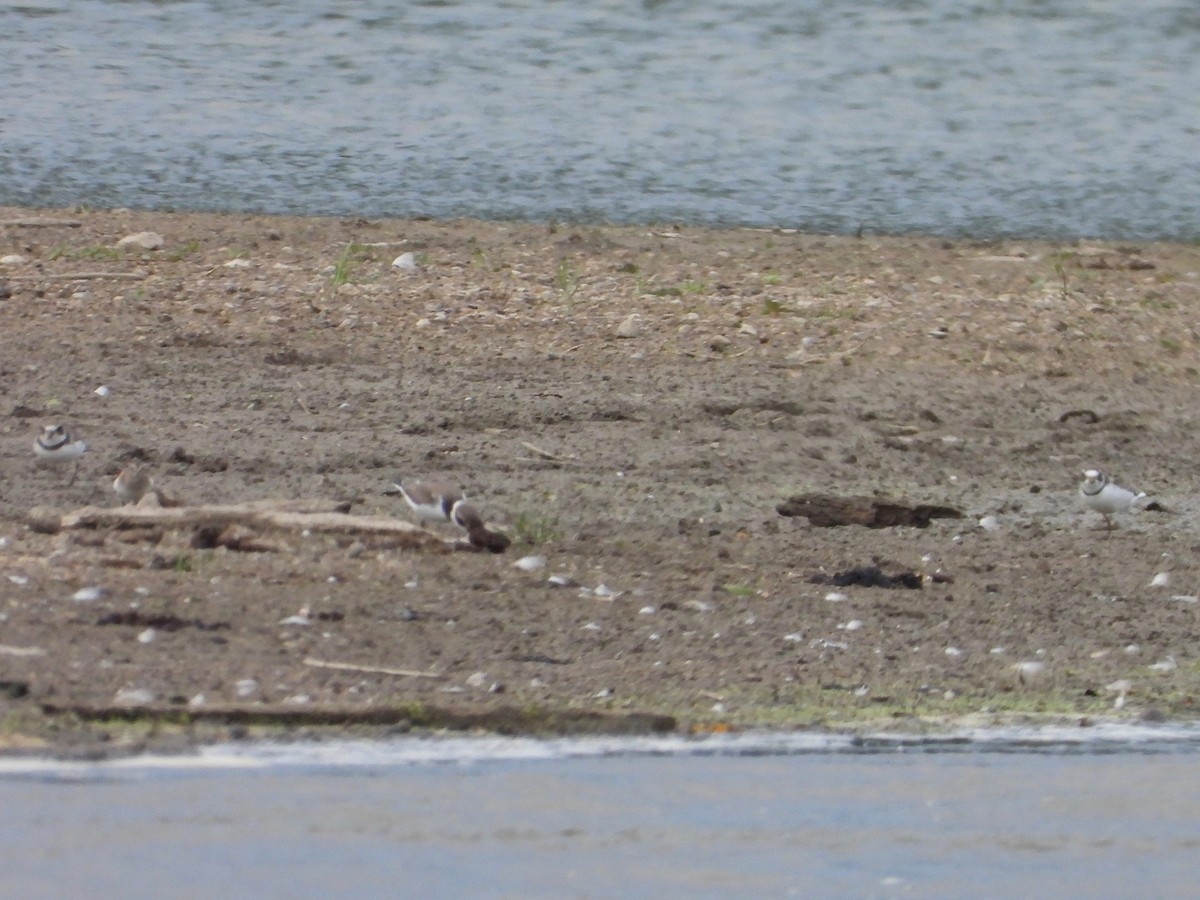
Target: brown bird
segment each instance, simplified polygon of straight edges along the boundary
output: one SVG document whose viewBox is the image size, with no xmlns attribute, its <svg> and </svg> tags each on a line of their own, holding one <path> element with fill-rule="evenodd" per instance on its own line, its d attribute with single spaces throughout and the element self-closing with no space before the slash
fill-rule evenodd
<svg viewBox="0 0 1200 900">
<path fill-rule="evenodd" d="M 451 521 L 466 531 L 471 545 L 495 553 L 502 553 L 511 545 L 511 541 L 505 534 L 487 529 L 480 513 L 471 505 L 464 500 L 459 500 L 452 506 L 450 516 Z"/>
<path fill-rule="evenodd" d="M 113 489 L 122 505 L 136 505 L 152 487 L 153 482 L 145 466 L 135 468 L 129 467 L 122 469 L 113 482 Z"/>
</svg>

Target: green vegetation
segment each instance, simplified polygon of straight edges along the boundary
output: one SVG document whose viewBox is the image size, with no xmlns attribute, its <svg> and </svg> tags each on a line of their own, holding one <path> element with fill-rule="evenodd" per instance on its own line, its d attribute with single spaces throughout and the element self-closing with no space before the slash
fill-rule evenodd
<svg viewBox="0 0 1200 900">
<path fill-rule="evenodd" d="M 527 513 L 523 511 L 516 516 L 514 526 L 518 540 L 526 544 L 535 546 L 560 539 L 563 535 L 556 519 L 540 514 Z"/>
<path fill-rule="evenodd" d="M 164 257 L 169 261 L 179 261 L 197 252 L 200 247 L 199 241 L 191 240 L 170 252 Z"/>
<path fill-rule="evenodd" d="M 346 244 L 338 261 L 335 265 L 332 277 L 332 283 L 337 286 L 352 282 L 353 271 L 357 265 L 370 258 L 371 248 L 355 242 Z"/>
<path fill-rule="evenodd" d="M 68 259 L 77 260 L 110 261 L 124 258 L 126 252 L 121 248 L 102 246 L 89 246 L 80 248 L 60 247 L 53 248 L 48 255 L 49 260 Z"/>
<path fill-rule="evenodd" d="M 747 598 L 756 596 L 758 592 L 756 588 L 750 585 L 734 584 L 724 584 L 721 589 L 726 593 L 734 597 Z"/>
<path fill-rule="evenodd" d="M 554 280 L 554 284 L 564 301 L 570 301 L 579 289 L 580 273 L 570 260 L 563 258 L 558 265 Z"/>
</svg>

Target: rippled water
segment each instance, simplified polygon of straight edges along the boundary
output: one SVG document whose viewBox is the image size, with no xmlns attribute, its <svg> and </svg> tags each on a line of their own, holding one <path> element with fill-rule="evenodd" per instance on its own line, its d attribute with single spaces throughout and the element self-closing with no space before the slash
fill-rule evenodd
<svg viewBox="0 0 1200 900">
<path fill-rule="evenodd" d="M 816 230 L 924 231 L 950 234 L 1193 238 L 1200 233 L 1197 97 L 1200 93 L 1200 15 L 1193 4 L 1162 0 L 1125 4 L 1102 0 L 852 0 L 848 2 L 601 0 L 589 4 L 436 0 L 410 3 L 210 2 L 31 2 L 0 11 L 0 204 L 113 206 L 375 215 L 637 221 L 774 225 Z"/>
<path fill-rule="evenodd" d="M 1160 897 L 1193 895 L 1200 838 L 1200 793 L 1195 777 L 1200 734 L 1195 727 L 1117 728 L 972 733 L 939 740 L 887 737 L 863 741 L 818 734 L 743 735 L 699 741 L 677 738 L 538 741 L 502 738 L 218 747 L 196 757 L 135 759 L 104 764 L 0 760 L 0 895 L 26 898 L 91 897 L 670 897 L 787 896 L 810 897 Z"/>
</svg>

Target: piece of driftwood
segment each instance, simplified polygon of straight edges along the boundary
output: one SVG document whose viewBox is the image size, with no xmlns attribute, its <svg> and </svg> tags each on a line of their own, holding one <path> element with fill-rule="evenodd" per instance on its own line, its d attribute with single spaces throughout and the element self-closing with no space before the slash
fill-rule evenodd
<svg viewBox="0 0 1200 900">
<path fill-rule="evenodd" d="M 782 516 L 804 516 L 816 527 L 834 527 L 848 525 L 858 525 L 873 528 L 901 526 L 927 527 L 933 518 L 962 518 L 964 513 L 952 507 L 927 504 L 910 505 L 901 501 L 858 496 L 842 497 L 826 494 L 795 495 L 777 505 L 776 510 Z"/>
<path fill-rule="evenodd" d="M 84 271 L 86 272 L 47 274 L 35 276 L 11 276 L 9 280 L 22 282 L 41 281 L 90 280 L 112 279 L 117 280 L 144 280 L 148 275 L 140 273 L 92 271 Z"/>
<path fill-rule="evenodd" d="M 56 533 L 63 530 L 104 528 L 123 529 L 156 526 L 183 529 L 224 529 L 234 525 L 263 530 L 302 531 L 339 534 L 387 535 L 411 539 L 411 547 L 430 543 L 444 543 L 440 537 L 406 521 L 384 516 L 349 515 L 349 503 L 329 500 L 266 500 L 240 504 L 161 507 L 154 504 L 105 508 L 90 506 L 66 513 L 36 507 L 28 516 L 30 527 L 46 533 Z"/>
<path fill-rule="evenodd" d="M 0 220 L 0 227 L 65 227 L 74 228 L 83 226 L 83 220 L 34 217 Z"/>
<path fill-rule="evenodd" d="M 365 665 L 323 660 L 309 657 L 304 659 L 304 664 L 312 667 L 371 674 L 383 674 L 403 677 L 426 678 L 440 678 L 444 677 L 441 673 L 417 670 Z"/>
<path fill-rule="evenodd" d="M 192 707 L 159 704 L 139 705 L 93 704 L 66 702 L 41 703 L 42 712 L 51 715 L 67 714 L 86 721 L 207 722 L 228 725 L 292 727 L 333 726 L 392 726 L 403 723 L 418 727 L 464 730 L 484 729 L 503 734 L 610 735 L 648 735 L 674 732 L 679 725 L 671 715 L 638 712 L 614 713 L 591 710 L 543 709 L 529 706 L 475 707 L 448 708 L 416 703 L 362 706 L 335 706 L 283 704 L 207 705 Z"/>
</svg>

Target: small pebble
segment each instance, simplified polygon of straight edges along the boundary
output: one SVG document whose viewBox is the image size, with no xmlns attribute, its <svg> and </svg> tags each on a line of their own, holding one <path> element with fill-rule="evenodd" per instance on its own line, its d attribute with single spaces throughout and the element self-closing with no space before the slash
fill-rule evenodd
<svg viewBox="0 0 1200 900">
<path fill-rule="evenodd" d="M 830 592 L 825 595 L 824 599 L 829 602 L 842 602 L 848 599 L 848 595 L 844 593 L 834 591 L 836 592 Z"/>
<path fill-rule="evenodd" d="M 255 679 L 248 678 L 239 680 L 235 684 L 235 692 L 237 697 L 243 699 L 250 697 L 258 691 L 259 685 Z"/>
<path fill-rule="evenodd" d="M 732 344 L 731 339 L 723 335 L 714 335 L 709 339 L 708 344 L 710 350 L 720 353 L 724 352 L 730 348 Z"/>
<path fill-rule="evenodd" d="M 626 339 L 638 337 L 642 333 L 643 329 L 641 316 L 637 313 L 633 313 L 628 316 L 617 326 L 616 331 L 617 337 Z"/>
<path fill-rule="evenodd" d="M 145 644 L 151 643 L 156 639 L 157 633 L 154 628 L 147 628 L 140 633 L 137 638 L 138 642 Z"/>
<path fill-rule="evenodd" d="M 102 385 L 95 389 L 93 393 L 101 397 L 107 397 L 111 395 L 111 390 L 107 385 Z"/>
<path fill-rule="evenodd" d="M 392 261 L 392 266 L 399 269 L 407 271 L 416 271 L 418 266 L 414 252 L 405 252 Z"/>
<path fill-rule="evenodd" d="M 544 568 L 546 561 L 544 557 L 535 555 L 523 557 L 512 563 L 514 567 L 526 572 L 533 572 Z"/>
<path fill-rule="evenodd" d="M 117 243 L 117 247 L 134 247 L 147 250 L 154 250 L 162 248 L 165 243 L 163 236 L 155 232 L 141 232 L 128 235 L 120 239 Z"/>
<path fill-rule="evenodd" d="M 112 701 L 114 705 L 123 706 L 136 706 L 147 705 L 153 703 L 155 699 L 154 693 L 145 689 L 123 689 L 116 692 Z"/>
<path fill-rule="evenodd" d="M 1150 583 L 1150 587 L 1164 587 L 1169 585 L 1170 581 L 1169 573 L 1165 572 L 1160 572 L 1155 574 Z"/>
<path fill-rule="evenodd" d="M 105 593 L 104 587 L 96 586 L 81 588 L 72 595 L 72 599 L 77 602 L 91 602 L 99 599 L 103 597 Z"/>
</svg>

